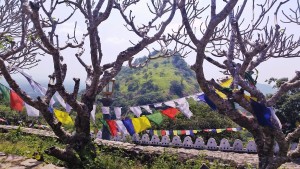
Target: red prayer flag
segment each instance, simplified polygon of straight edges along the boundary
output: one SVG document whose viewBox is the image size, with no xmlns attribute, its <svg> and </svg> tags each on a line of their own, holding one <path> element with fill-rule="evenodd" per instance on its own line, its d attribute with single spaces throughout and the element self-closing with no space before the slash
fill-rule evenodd
<svg viewBox="0 0 300 169">
<path fill-rule="evenodd" d="M 162 136 L 166 135 L 166 131 L 165 130 L 161 130 L 161 134 Z"/>
<path fill-rule="evenodd" d="M 17 94 L 17 93 L 12 90 L 10 90 L 10 105 L 11 109 L 18 111 L 22 111 L 23 109 L 24 102 L 23 101 Z"/>
<path fill-rule="evenodd" d="M 186 131 L 185 130 L 181 130 L 181 135 L 186 135 Z"/>
<path fill-rule="evenodd" d="M 176 115 L 180 112 L 175 108 L 169 108 L 165 110 L 160 111 L 163 113 L 161 114 L 163 114 L 170 118 L 174 120 Z"/>
<path fill-rule="evenodd" d="M 106 120 L 107 123 L 109 127 L 110 131 L 112 135 L 112 136 L 116 136 L 117 134 L 117 130 L 118 132 L 117 127 L 115 120 Z"/>
<path fill-rule="evenodd" d="M 206 132 L 209 132 L 209 129 L 205 129 L 202 131 Z"/>
<path fill-rule="evenodd" d="M 226 131 L 233 131 L 232 128 L 227 128 Z"/>
</svg>

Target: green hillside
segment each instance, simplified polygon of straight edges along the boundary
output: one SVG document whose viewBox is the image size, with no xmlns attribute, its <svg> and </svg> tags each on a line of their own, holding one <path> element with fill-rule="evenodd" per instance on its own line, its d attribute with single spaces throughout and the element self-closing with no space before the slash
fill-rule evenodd
<svg viewBox="0 0 300 169">
<path fill-rule="evenodd" d="M 127 67 L 123 67 L 121 71 L 116 78 L 116 83 L 114 97 L 115 98 L 114 105 L 117 106 L 140 105 L 164 101 L 185 96 L 190 95 L 201 91 L 195 77 L 195 73 L 191 70 L 187 64 L 178 54 L 170 58 L 162 58 L 153 60 L 146 66 L 142 68 L 134 69 Z M 143 57 L 136 60 L 134 64 L 142 63 L 147 58 Z"/>
</svg>

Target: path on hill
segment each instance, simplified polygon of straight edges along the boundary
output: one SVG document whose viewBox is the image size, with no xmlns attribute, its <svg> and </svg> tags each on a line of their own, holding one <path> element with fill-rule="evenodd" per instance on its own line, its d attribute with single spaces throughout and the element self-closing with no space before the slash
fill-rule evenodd
<svg viewBox="0 0 300 169">
<path fill-rule="evenodd" d="M 113 141 L 97 139 L 95 141 L 97 145 L 108 147 L 112 149 L 120 149 L 133 155 L 147 155 L 149 156 L 165 154 L 176 155 L 180 158 L 178 159 L 184 161 L 191 159 L 196 159 L 200 157 L 211 161 L 215 160 L 219 160 L 226 164 L 235 164 L 239 168 L 243 168 L 250 164 L 253 168 L 257 168 L 258 158 L 257 154 L 238 153 L 232 152 L 212 151 L 206 150 L 202 150 L 179 148 L 164 147 L 154 146 L 145 146 L 128 143 Z M 50 137 L 57 137 L 51 131 L 39 130 L 38 129 L 24 128 L 22 126 L 21 131 L 23 132 L 33 134 Z M 291 162 L 283 164 L 280 168 L 293 169 L 300 169 L 300 158 L 298 161 Z M 0 125 L 0 129 L 17 129 L 19 126 L 12 126 Z"/>
<path fill-rule="evenodd" d="M 24 157 L 15 155 L 7 155 L 1 152 L 0 153 L 0 168 L 3 169 L 67 169 L 63 167 L 59 167 L 52 164 L 46 164 L 45 162 L 37 161 L 37 160 Z"/>
</svg>

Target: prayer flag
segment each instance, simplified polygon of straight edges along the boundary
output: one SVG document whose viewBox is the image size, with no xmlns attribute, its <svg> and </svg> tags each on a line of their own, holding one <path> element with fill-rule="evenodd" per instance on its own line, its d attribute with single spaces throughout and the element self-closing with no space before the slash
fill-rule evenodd
<svg viewBox="0 0 300 169">
<path fill-rule="evenodd" d="M 115 113 L 116 119 L 121 119 L 121 107 L 114 107 L 114 111 Z"/>
<path fill-rule="evenodd" d="M 95 124 L 95 115 L 96 109 L 96 105 L 93 105 L 93 109 L 90 113 L 93 121 Z"/>
<path fill-rule="evenodd" d="M 166 131 L 165 130 L 161 130 L 161 134 L 162 136 L 166 135 Z"/>
<path fill-rule="evenodd" d="M 170 134 L 169 130 L 166 130 L 165 132 L 166 134 L 165 135 L 169 136 Z"/>
<path fill-rule="evenodd" d="M 11 109 L 18 111 L 22 111 L 24 102 L 23 101 L 17 94 L 17 93 L 12 90 L 10 90 L 10 105 Z"/>
<path fill-rule="evenodd" d="M 0 84 L 0 90 L 2 94 L 2 96 L 4 100 L 9 101 L 10 99 L 10 92 L 9 88 L 5 86 L 2 84 Z"/>
<path fill-rule="evenodd" d="M 125 126 L 121 120 L 115 120 L 119 133 L 120 132 L 123 134 L 128 135 L 129 134 Z"/>
<path fill-rule="evenodd" d="M 54 113 L 58 121 L 60 121 L 62 124 L 73 125 L 74 123 L 72 119 L 67 112 L 64 112 L 56 109 L 52 109 L 54 110 Z"/>
<path fill-rule="evenodd" d="M 177 130 L 173 130 L 173 135 L 178 135 L 178 134 Z"/>
<path fill-rule="evenodd" d="M 27 112 L 27 115 L 33 117 L 38 117 L 39 115 L 39 110 L 38 110 L 31 106 L 25 103 L 25 107 Z"/>
<path fill-rule="evenodd" d="M 159 135 L 158 134 L 157 130 L 153 130 L 153 134 L 155 135 Z"/>
<path fill-rule="evenodd" d="M 193 130 L 192 133 L 197 134 L 198 131 L 197 130 Z"/>
<path fill-rule="evenodd" d="M 139 133 L 151 127 L 150 121 L 144 116 L 142 117 L 136 118 L 132 118 L 132 123 L 134 127 L 135 132 L 138 133 Z"/>
<path fill-rule="evenodd" d="M 153 105 L 155 106 L 153 107 L 162 107 L 162 103 L 157 103 Z"/>
<path fill-rule="evenodd" d="M 102 114 L 110 114 L 110 108 L 108 107 L 101 107 L 102 111 Z"/>
<path fill-rule="evenodd" d="M 163 118 L 162 114 L 158 112 L 159 113 L 156 113 L 149 115 L 146 116 L 149 120 L 153 122 L 157 125 L 159 125 L 163 122 Z"/>
<path fill-rule="evenodd" d="M 123 122 L 123 123 L 130 135 L 131 135 L 135 134 L 134 127 L 131 119 L 127 118 L 121 121 Z"/>
<path fill-rule="evenodd" d="M 152 111 L 148 105 L 144 105 L 146 106 L 140 106 L 143 108 L 148 112 L 152 114 Z"/>
<path fill-rule="evenodd" d="M 186 130 L 181 130 L 180 133 L 182 135 L 186 135 Z"/>
<path fill-rule="evenodd" d="M 226 131 L 233 131 L 232 128 L 227 128 Z"/>
<path fill-rule="evenodd" d="M 259 124 L 263 126 L 266 126 L 273 127 L 271 120 L 271 113 L 270 109 L 269 109 L 264 105 L 257 102 L 251 99 L 251 101 L 250 101 L 253 112 L 254 112 Z"/>
<path fill-rule="evenodd" d="M 176 103 L 175 105 L 174 101 L 168 101 L 163 103 L 166 105 L 174 108 L 176 107 Z"/>
<path fill-rule="evenodd" d="M 181 112 L 188 118 L 192 118 L 190 117 L 194 114 L 190 111 L 189 106 L 189 104 L 185 98 L 180 98 L 182 99 L 177 99 L 176 102 L 178 103 L 178 107 Z"/>
<path fill-rule="evenodd" d="M 217 110 L 217 108 L 215 104 L 204 94 L 203 94 L 199 96 L 198 95 L 199 100 L 200 100 L 208 104 L 212 110 Z"/>
<path fill-rule="evenodd" d="M 186 135 L 191 135 L 191 134 L 190 130 L 186 130 L 185 129 Z"/>
<path fill-rule="evenodd" d="M 130 109 L 134 114 L 136 117 L 140 117 L 140 116 L 142 113 L 142 111 L 140 107 L 136 106 L 137 107 L 130 107 Z"/>
<path fill-rule="evenodd" d="M 174 120 L 176 115 L 180 112 L 175 108 L 169 108 L 165 110 L 160 111 L 163 113 L 161 114 L 163 114 Z"/>
<path fill-rule="evenodd" d="M 221 83 L 220 82 L 220 86 L 222 86 L 224 88 L 229 88 L 232 82 L 233 82 L 233 78 L 231 77 L 225 81 Z M 225 94 L 218 90 L 216 90 L 216 92 L 221 98 L 226 99 L 227 99 L 227 96 Z"/>
<path fill-rule="evenodd" d="M 117 127 L 115 120 L 106 120 L 106 121 L 108 125 L 112 136 L 116 136 L 117 134 L 117 130 L 118 132 Z"/>
</svg>

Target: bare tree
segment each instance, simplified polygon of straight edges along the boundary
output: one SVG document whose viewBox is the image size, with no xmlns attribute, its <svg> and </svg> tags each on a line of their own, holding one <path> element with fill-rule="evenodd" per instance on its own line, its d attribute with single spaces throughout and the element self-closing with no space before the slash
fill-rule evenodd
<svg viewBox="0 0 300 169">
<path fill-rule="evenodd" d="M 0 2 L 0 58 L 7 61 L 11 66 L 15 66 L 24 69 L 28 69 L 36 65 L 39 60 L 36 59 L 37 49 L 34 44 L 29 38 L 32 34 L 32 29 L 29 28 L 30 24 L 28 17 L 24 16 L 20 10 L 21 4 L 19 0 L 5 0 Z M 13 71 L 12 69 L 9 71 Z"/>
<path fill-rule="evenodd" d="M 39 97 L 35 100 L 29 97 L 17 84 L 10 75 L 5 61 L 9 62 L 9 58 L 14 54 L 17 49 L 12 50 L 0 59 L 1 71 L 12 89 L 28 104 L 39 110 L 54 132 L 64 144 L 68 144 L 65 150 L 54 147 L 49 148 L 46 153 L 66 162 L 72 167 L 79 167 L 89 160 L 86 157 L 88 154 L 90 159 L 96 157 L 96 152 L 90 137 L 90 112 L 92 111 L 96 96 L 101 92 L 103 88 L 121 69 L 124 62 L 130 61 L 140 52 L 146 48 L 151 44 L 163 40 L 162 34 L 175 15 L 176 7 L 175 1 L 164 0 L 164 1 L 157 0 L 149 1 L 148 7 L 150 12 L 153 14 L 151 20 L 140 26 L 135 23 L 133 14 L 130 8 L 140 0 L 123 0 L 125 1 L 103 0 L 96 1 L 90 0 L 78 0 L 74 1 L 64 0 L 50 0 L 52 1 L 38 0 L 29 2 L 26 0 L 21 0 L 20 19 L 27 21 L 22 23 L 22 36 L 18 50 L 24 49 L 25 44 L 24 40 L 26 36 L 26 27 L 29 19 L 34 27 L 34 33 L 31 40 L 42 51 L 52 58 L 53 64 L 53 74 L 49 75 L 51 81 L 56 80 L 53 84 L 49 83 L 46 95 L 44 98 Z M 102 60 L 104 56 L 102 52 L 101 39 L 98 29 L 110 16 L 112 10 L 117 10 L 125 21 L 127 29 L 136 34 L 141 40 L 121 52 L 117 55 L 115 61 L 111 63 L 103 64 Z M 80 80 L 74 76 L 74 89 L 72 93 L 67 92 L 63 84 L 68 70 L 67 63 L 63 63 L 63 57 L 62 50 L 74 50 L 78 51 L 74 57 L 85 69 L 87 76 L 85 92 L 81 96 L 81 100 L 77 100 Z M 71 134 L 64 130 L 59 123 L 48 109 L 50 101 L 55 92 L 58 92 L 63 98 L 73 109 L 76 113 L 75 126 L 75 134 Z M 86 19 L 86 33 L 82 35 L 82 40 L 78 42 L 75 29 L 73 35 L 68 35 L 68 43 L 60 42 L 60 36 L 56 33 L 58 25 L 64 24 L 73 16 L 76 11 Z M 84 51 L 84 40 L 88 38 L 89 46 L 91 65 L 87 65 L 82 58 Z M 55 16 L 55 12 L 60 6 L 72 12 L 65 16 Z"/>
<path fill-rule="evenodd" d="M 222 2 L 213 0 L 206 7 L 200 1 L 194 0 L 181 0 L 178 4 L 182 19 L 182 24 L 179 28 L 169 35 L 166 41 L 172 41 L 176 43 L 175 48 L 179 53 L 188 50 L 195 52 L 196 61 L 192 68 L 196 73 L 197 80 L 202 90 L 207 96 L 216 106 L 219 113 L 227 116 L 239 125 L 246 128 L 254 136 L 257 147 L 259 159 L 259 168 L 278 168 L 281 164 L 300 156 L 300 145 L 295 151 L 289 151 L 289 145 L 292 140 L 300 136 L 300 127 L 286 136 L 276 124 L 272 127 L 259 124 L 250 101 L 244 97 L 245 92 L 249 93 L 253 98 L 257 98 L 257 102 L 265 106 L 272 106 L 280 96 L 291 89 L 300 87 L 300 72 L 296 72 L 295 77 L 289 81 L 283 84 L 280 88 L 271 98 L 267 99 L 260 90 L 255 87 L 255 79 L 247 79 L 246 77 L 253 73 L 257 66 L 271 58 L 286 58 L 299 57 L 299 37 L 293 37 L 296 35 L 287 35 L 286 29 L 281 29 L 277 21 L 277 14 L 280 10 L 280 6 L 284 5 L 287 1 L 268 0 L 264 1 L 251 1 L 243 0 L 239 5 L 238 0 L 231 0 Z M 230 88 L 225 89 L 213 79 L 207 80 L 203 66 L 206 61 L 222 71 L 225 75 L 233 77 L 233 82 Z M 237 103 L 253 115 L 252 117 L 245 116 L 233 106 L 233 103 Z M 288 17 L 288 21 L 298 23 L 299 8 L 294 13 L 296 17 Z M 273 147 L 276 140 L 279 146 L 279 154 L 274 154 Z M 225 100 L 216 93 L 216 89 L 223 92 L 226 96 Z M 252 12 L 252 17 L 243 18 L 245 11 Z M 274 25 L 270 24 L 270 16 L 275 18 Z M 216 7 L 218 2 L 218 7 L 224 6 L 218 13 Z M 275 15 L 269 16 L 272 11 Z M 255 14 L 253 8 L 257 8 Z M 204 18 L 206 12 L 208 17 Z M 223 59 L 223 63 L 219 61 Z"/>
</svg>

